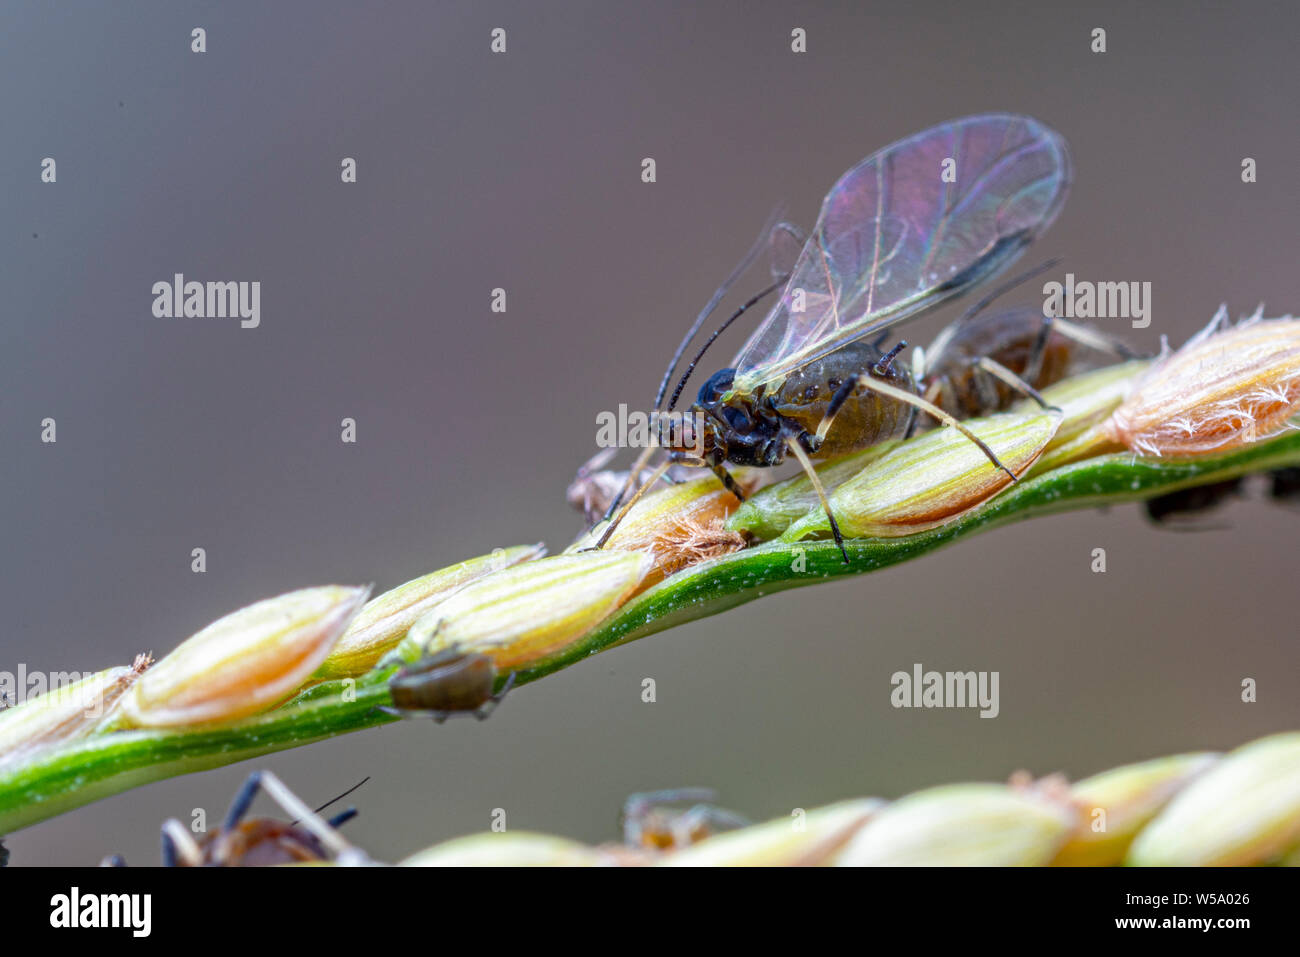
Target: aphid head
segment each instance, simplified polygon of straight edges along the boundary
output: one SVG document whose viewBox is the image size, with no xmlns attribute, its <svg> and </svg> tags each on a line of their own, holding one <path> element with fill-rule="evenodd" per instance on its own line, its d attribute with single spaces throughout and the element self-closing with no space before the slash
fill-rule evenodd
<svg viewBox="0 0 1300 957">
<path fill-rule="evenodd" d="M 715 373 L 704 382 L 699 390 L 697 398 L 698 403 L 706 408 L 727 402 L 733 395 L 732 388 L 735 376 L 735 368 L 724 368 Z"/>
</svg>

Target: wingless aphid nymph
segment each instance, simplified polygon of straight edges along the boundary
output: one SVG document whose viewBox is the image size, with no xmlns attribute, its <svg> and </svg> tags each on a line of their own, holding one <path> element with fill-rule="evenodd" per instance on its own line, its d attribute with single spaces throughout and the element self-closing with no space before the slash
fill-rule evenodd
<svg viewBox="0 0 1300 957">
<path fill-rule="evenodd" d="M 511 672 L 500 692 L 493 692 L 498 673 L 492 658 L 484 654 L 462 651 L 454 646 L 423 657 L 411 664 L 403 666 L 388 682 L 393 707 L 379 707 L 386 713 L 407 718 L 428 717 L 440 723 L 453 716 L 470 715 L 482 720 L 488 717 L 514 684 L 515 674 Z"/>
</svg>

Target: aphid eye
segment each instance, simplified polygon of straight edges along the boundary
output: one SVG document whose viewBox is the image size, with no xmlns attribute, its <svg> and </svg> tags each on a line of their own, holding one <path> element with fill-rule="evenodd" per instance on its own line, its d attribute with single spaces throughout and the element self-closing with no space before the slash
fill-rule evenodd
<svg viewBox="0 0 1300 957">
<path fill-rule="evenodd" d="M 827 381 L 828 388 L 833 392 L 839 389 L 842 384 L 841 380 L 836 377 L 832 377 Z"/>
<path fill-rule="evenodd" d="M 717 402 L 732 386 L 734 379 L 734 369 L 721 369 L 712 375 L 700 388 L 698 396 L 698 401 L 703 404 Z"/>
</svg>

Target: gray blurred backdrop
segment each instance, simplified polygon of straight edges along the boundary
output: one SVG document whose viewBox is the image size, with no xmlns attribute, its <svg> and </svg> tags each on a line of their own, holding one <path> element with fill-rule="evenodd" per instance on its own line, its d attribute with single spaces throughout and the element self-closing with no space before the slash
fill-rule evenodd
<svg viewBox="0 0 1300 957">
<path fill-rule="evenodd" d="M 774 208 L 809 226 L 829 185 L 862 156 L 933 123 L 984 110 L 1028 112 L 1069 139 L 1078 177 L 1060 220 L 1022 262 L 1060 255 L 1079 278 L 1152 282 L 1155 321 L 1130 342 L 1184 341 L 1225 301 L 1235 313 L 1299 309 L 1295 5 L 1118 4 L 1073 12 L 1043 4 L 791 3 L 60 3 L 8 3 L 0 10 L 0 231 L 3 529 L 1 669 L 92 670 L 168 649 L 211 620 L 249 601 L 315 583 L 375 581 L 380 589 L 497 546 L 543 540 L 558 552 L 580 529 L 564 486 L 592 448 L 598 410 L 646 406 L 673 344 Z M 93 863 L 110 851 L 155 863 L 159 821 L 202 807 L 215 816 L 253 766 L 271 767 L 309 800 L 323 800 L 370 774 L 350 835 L 386 859 L 487 826 L 492 808 L 506 808 L 510 825 L 596 840 L 614 837 L 618 808 L 629 791 L 679 785 L 713 785 L 725 804 L 760 818 L 857 794 L 892 796 L 937 782 L 1003 778 L 1016 768 L 1084 775 L 1119 763 L 1188 749 L 1225 748 L 1297 724 L 1293 565 L 1300 517 L 1256 502 L 1226 511 L 1227 531 L 1180 535 L 1149 529 L 1135 506 L 1049 518 L 988 534 L 880 574 L 779 595 L 603 655 L 516 693 L 489 722 L 404 723 L 129 792 L 8 837 L 16 864 Z M 1001 671 L 1001 715 L 891 709 L 889 676 L 918 662 L 929 668 Z M 262 324 L 152 318 L 152 284 L 174 274 L 262 282 Z M 907 330 L 922 342 L 955 313 L 950 309 Z M 1259 703 L 1239 702 L 1242 677 L 1259 679 Z M 489 30 L 507 28 L 508 54 L 489 53 Z M 339 443 L 341 418 L 359 421 L 358 444 Z M 57 418 L 58 444 L 39 443 L 40 420 Z M 359 183 L 340 183 L 342 157 L 358 159 Z M 1089 572 L 1092 548 L 1108 549 L 1108 574 Z M 1259 183 L 1240 183 L 1243 156 L 1258 160 Z M 58 184 L 39 182 L 43 157 L 57 158 Z M 190 53 L 192 27 L 207 28 L 208 53 Z M 808 30 L 808 53 L 790 53 L 792 28 Z M 508 313 L 488 310 L 495 286 L 508 289 Z M 644 156 L 658 160 L 658 183 L 640 183 Z M 638 698 L 645 676 L 658 679 L 658 704 Z M 207 574 L 189 571 L 194 546 L 208 550 Z M 1104 56 L 1088 50 L 1095 26 L 1109 33 Z"/>
</svg>

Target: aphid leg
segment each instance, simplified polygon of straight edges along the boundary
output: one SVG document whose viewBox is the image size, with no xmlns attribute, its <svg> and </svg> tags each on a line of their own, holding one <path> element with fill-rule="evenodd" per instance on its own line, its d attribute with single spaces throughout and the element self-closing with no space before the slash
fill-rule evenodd
<svg viewBox="0 0 1300 957">
<path fill-rule="evenodd" d="M 177 819 L 167 819 L 161 826 L 161 849 L 162 867 L 190 866 L 199 866 L 202 861 L 202 851 L 188 830 Z"/>
<path fill-rule="evenodd" d="M 479 720 L 484 720 L 492 714 L 512 689 L 517 679 L 517 673 L 513 672 L 507 678 L 500 691 L 491 695 L 487 702 L 478 708 L 474 713 L 475 717 Z"/>
<path fill-rule="evenodd" d="M 949 387 L 947 376 L 931 382 L 922 397 L 933 404 L 939 405 Z M 903 438 L 910 439 L 915 433 L 920 417 L 914 413 Z M 916 381 L 922 381 L 919 377 Z"/>
<path fill-rule="evenodd" d="M 610 520 L 600 538 L 590 550 L 597 550 L 603 547 L 612 535 L 614 531 L 644 493 L 666 472 L 673 462 L 673 458 L 667 458 L 664 462 L 657 466 L 651 474 L 650 478 L 643 482 L 614 518 Z M 633 475 L 637 474 L 634 470 Z"/>
<path fill-rule="evenodd" d="M 640 846 L 646 821 L 658 805 L 689 801 L 698 802 L 710 802 L 716 799 L 716 792 L 711 789 L 686 787 L 630 794 L 625 801 L 621 816 L 621 822 L 624 838 L 624 843 L 630 846 Z"/>
<path fill-rule="evenodd" d="M 259 788 L 264 791 L 287 813 L 302 823 L 340 863 L 353 864 L 364 864 L 371 863 L 367 855 L 352 845 L 314 811 L 300 799 L 271 771 L 261 771 L 253 774 L 245 786 L 245 790 L 251 790 L 254 795 Z"/>
<path fill-rule="evenodd" d="M 1056 408 L 1049 405 L 1041 394 L 1026 381 L 1004 366 L 989 357 L 981 357 L 976 364 L 978 369 L 1000 380 L 1015 390 L 1034 400 L 1044 410 Z"/>
<path fill-rule="evenodd" d="M 744 491 L 735 480 L 733 475 L 721 464 L 711 465 L 711 469 L 723 484 L 725 488 L 735 496 L 739 502 L 744 503 L 747 497 Z"/>
<path fill-rule="evenodd" d="M 261 786 L 263 772 L 254 772 L 246 780 L 232 802 L 222 826 L 226 831 L 235 828 L 247 813 Z"/>
<path fill-rule="evenodd" d="M 473 712 L 474 717 L 479 720 L 486 720 L 496 709 L 512 688 L 516 680 L 516 673 L 512 672 L 507 678 L 500 691 L 492 695 L 486 702 Z"/>
<path fill-rule="evenodd" d="M 981 368 L 977 360 L 970 370 L 971 380 L 977 393 L 980 408 L 986 410 L 997 410 L 1001 403 L 996 378 Z"/>
<path fill-rule="evenodd" d="M 833 414 L 839 410 L 835 400 L 843 394 L 847 399 L 846 388 L 856 383 L 886 396 L 911 405 L 931 415 L 944 424 L 955 428 L 979 448 L 994 465 L 1003 471 L 1015 482 L 1020 481 L 1015 473 L 1001 462 L 990 447 L 954 417 L 920 396 L 877 380 L 866 373 L 846 382 L 829 407 L 817 434 L 819 439 L 823 438 L 829 429 Z"/>
<path fill-rule="evenodd" d="M 336 829 L 354 818 L 358 815 L 358 809 L 354 808 L 348 808 L 325 821 L 332 828 Z"/>
<path fill-rule="evenodd" d="M 643 450 L 634 463 L 617 495 L 613 498 L 601 521 L 609 521 L 616 512 L 620 504 L 629 493 L 645 468 L 654 452 L 655 446 L 650 445 Z"/>
<path fill-rule="evenodd" d="M 1047 343 L 1055 322 L 1054 316 L 1045 314 L 1038 333 L 1031 348 L 1030 355 L 1024 371 L 1024 379 L 1031 382 L 1037 380 L 1041 371 L 1046 352 Z"/>
<path fill-rule="evenodd" d="M 700 839 L 695 836 L 700 833 L 705 839 L 715 833 L 743 828 L 752 823 L 749 819 L 735 812 L 708 804 L 695 804 L 671 824 L 676 846 L 688 846 Z"/>
<path fill-rule="evenodd" d="M 1059 318 L 1055 318 L 1051 320 L 1054 329 L 1063 335 L 1081 344 L 1100 352 L 1128 360 L 1150 358 L 1150 356 L 1142 354 L 1133 349 L 1118 338 L 1098 332 L 1085 326 Z"/>
<path fill-rule="evenodd" d="M 793 437 L 787 437 L 787 444 L 808 476 L 818 496 L 829 522 L 836 544 L 840 551 L 845 565 L 849 565 L 850 561 L 844 543 L 843 537 L 833 514 L 824 488 L 816 472 L 810 459 L 797 438 Z"/>
</svg>

